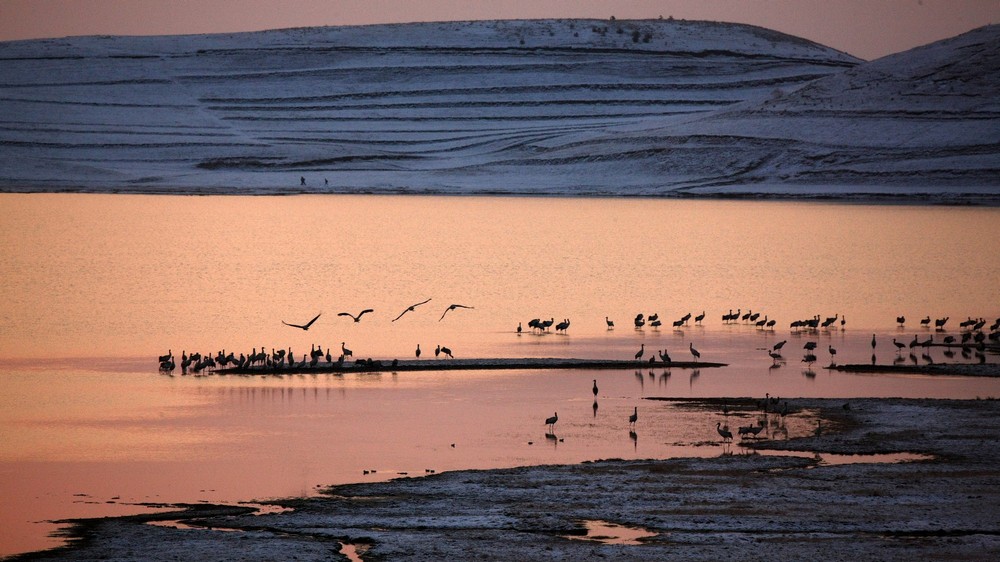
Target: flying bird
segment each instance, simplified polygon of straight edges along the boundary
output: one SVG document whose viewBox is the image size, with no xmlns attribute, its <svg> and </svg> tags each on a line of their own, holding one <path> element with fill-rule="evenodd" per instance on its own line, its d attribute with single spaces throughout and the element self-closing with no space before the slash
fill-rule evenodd
<svg viewBox="0 0 1000 562">
<path fill-rule="evenodd" d="M 288 326 L 301 329 L 307 331 L 312 324 L 320 317 L 322 313 L 318 314 L 311 320 L 307 323 L 303 325 L 292 324 L 282 321 L 282 323 Z"/>
<path fill-rule="evenodd" d="M 365 309 L 356 315 L 351 314 L 347 312 L 342 312 L 337 315 L 340 316 L 347 316 L 352 318 L 355 323 L 360 322 L 362 316 L 367 313 L 373 312 L 373 309 Z"/>
<path fill-rule="evenodd" d="M 458 304 L 452 304 L 446 308 L 439 321 L 441 321 L 449 311 L 454 310 L 458 308 L 463 308 L 472 309 L 475 307 Z"/>
<path fill-rule="evenodd" d="M 391 321 L 394 322 L 400 319 L 404 315 L 408 312 L 414 311 L 415 307 L 425 304 L 431 300 L 433 300 L 429 297 L 427 300 L 414 304 L 408 307 L 399 314 L 396 318 Z"/>
</svg>

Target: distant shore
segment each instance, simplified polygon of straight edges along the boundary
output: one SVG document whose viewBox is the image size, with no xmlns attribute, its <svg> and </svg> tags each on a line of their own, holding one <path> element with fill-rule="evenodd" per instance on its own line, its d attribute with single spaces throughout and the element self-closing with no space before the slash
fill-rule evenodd
<svg viewBox="0 0 1000 562">
<path fill-rule="evenodd" d="M 414 560 L 471 558 L 540 560 L 606 558 L 620 560 L 677 559 L 691 560 L 856 559 L 904 560 L 927 559 L 996 560 L 1000 555 L 1000 489 L 996 484 L 1000 454 L 995 437 L 1000 431 L 999 400 L 867 399 L 789 399 L 789 414 L 816 424 L 814 435 L 786 440 L 736 440 L 736 444 L 703 443 L 719 449 L 721 457 L 634 461 L 606 460 L 573 465 L 448 472 L 386 482 L 335 486 L 315 498 L 274 501 L 290 510 L 269 515 L 252 515 L 247 507 L 177 505 L 178 512 L 76 521 L 68 533 L 69 547 L 18 556 L 12 560 L 174 559 L 179 560 L 286 559 L 293 551 L 298 560 L 323 560 L 361 553 L 362 559 Z M 760 405 L 754 399 L 674 399 L 675 407 L 704 410 L 707 424 L 723 419 L 719 409 L 723 401 L 731 408 L 724 419 L 732 428 L 761 419 Z M 637 531 L 642 538 L 615 541 L 616 529 Z M 146 524 L 155 521 L 177 522 L 170 526 Z M 910 462 L 891 462 L 901 453 Z M 773 413 L 768 423 L 781 423 Z"/>
</svg>

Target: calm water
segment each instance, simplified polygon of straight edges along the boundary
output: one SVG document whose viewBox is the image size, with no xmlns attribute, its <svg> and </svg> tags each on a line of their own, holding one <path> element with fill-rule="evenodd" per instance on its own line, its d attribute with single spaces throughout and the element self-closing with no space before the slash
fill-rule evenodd
<svg viewBox="0 0 1000 562">
<path fill-rule="evenodd" d="M 457 469 L 728 452 L 716 442 L 715 423 L 722 415 L 689 410 L 643 397 L 740 396 L 838 397 L 885 396 L 974 398 L 1000 395 L 1000 382 L 990 379 L 844 375 L 825 370 L 833 346 L 839 362 L 870 362 L 873 332 L 880 364 L 898 359 L 892 342 L 946 335 L 919 327 L 919 317 L 949 318 L 947 334 L 958 335 L 958 323 L 970 316 L 995 320 L 1000 314 L 1000 257 L 980 245 L 1000 223 L 998 209 L 699 201 L 335 196 L 319 197 L 165 197 L 57 194 L 0 196 L 0 304 L 0 555 L 50 546 L 51 519 L 135 512 L 141 502 L 239 501 L 315 493 L 317 486 Z M 686 360 L 692 343 L 706 360 L 730 363 L 727 368 L 694 370 L 429 372 L 374 375 L 200 378 L 159 375 L 155 358 L 160 354 L 290 348 L 299 356 L 314 344 L 339 350 L 342 341 L 357 357 L 410 358 L 419 343 L 427 358 L 439 343 L 461 357 L 632 357 L 641 344 Z M 772 333 L 720 320 L 731 309 L 759 311 L 778 322 Z M 571 319 L 568 334 L 538 336 L 514 330 L 532 318 Z M 815 316 L 845 318 L 831 330 L 806 335 L 789 331 L 790 321 Z M 806 412 L 769 431 L 774 439 L 812 431 Z M 786 339 L 786 363 L 775 368 L 763 349 Z M 658 313 L 667 326 L 634 330 L 633 316 Z M 671 329 L 673 319 L 705 311 L 704 325 Z M 928 352 L 933 361 L 975 361 L 935 347 Z M 558 410 L 557 440 L 546 439 L 543 419 Z M 817 364 L 802 363 L 802 344 L 818 341 Z M 323 312 L 308 333 L 281 325 L 306 321 Z M 375 309 L 358 323 L 336 313 Z M 627 417 L 637 405 L 641 419 L 630 437 Z M 596 411 L 590 385 L 595 377 L 601 390 Z M 408 305 L 433 299 L 392 323 Z M 474 307 L 441 315 L 452 302 Z M 616 321 L 616 330 L 606 330 L 605 315 Z"/>
</svg>

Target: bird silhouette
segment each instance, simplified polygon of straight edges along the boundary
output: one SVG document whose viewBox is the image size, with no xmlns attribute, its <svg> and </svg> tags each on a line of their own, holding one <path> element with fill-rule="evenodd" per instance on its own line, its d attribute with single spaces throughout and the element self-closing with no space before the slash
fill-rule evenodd
<svg viewBox="0 0 1000 562">
<path fill-rule="evenodd" d="M 641 344 L 640 350 L 635 354 L 635 360 L 638 360 L 637 361 L 641 359 L 644 353 L 644 344 L 645 343 Z"/>
<path fill-rule="evenodd" d="M 701 356 L 698 350 L 693 347 L 693 343 L 689 343 L 689 349 L 691 353 L 695 359 L 697 361 L 700 357 Z"/>
<path fill-rule="evenodd" d="M 408 307 L 401 312 L 397 317 L 392 320 L 392 323 L 400 319 L 404 315 L 408 312 L 414 311 L 414 309 L 418 306 L 425 304 L 431 300 L 433 300 L 429 297 L 427 300 L 414 304 Z"/>
<path fill-rule="evenodd" d="M 597 396 L 599 391 L 598 388 L 596 381 L 596 379 L 594 379 L 593 382 L 593 386 L 592 390 L 595 397 L 595 400 Z"/>
<path fill-rule="evenodd" d="M 353 352 L 345 347 L 345 342 L 342 342 L 342 356 L 345 357 L 349 356 L 353 356 Z"/>
<path fill-rule="evenodd" d="M 373 312 L 373 309 L 365 309 L 356 315 L 345 312 L 338 313 L 338 316 L 347 316 L 352 318 L 355 323 L 360 322 L 362 316 L 367 313 Z"/>
<path fill-rule="evenodd" d="M 871 342 L 871 346 L 873 350 L 874 350 L 877 344 L 875 334 L 873 334 Z"/>
<path fill-rule="evenodd" d="M 415 352 L 415 355 L 417 359 L 419 359 L 421 354 L 420 346 L 418 342 Z"/>
<path fill-rule="evenodd" d="M 553 416 L 549 417 L 545 420 L 545 424 L 549 427 L 550 432 L 554 432 L 554 425 L 558 420 L 558 415 L 556 411 Z"/>
<path fill-rule="evenodd" d="M 629 417 L 629 423 L 633 428 L 637 420 L 637 407 L 634 407 L 634 411 Z"/>
<path fill-rule="evenodd" d="M 607 327 L 609 330 L 614 328 L 614 322 L 611 320 L 606 315 L 606 321 Z"/>
<path fill-rule="evenodd" d="M 721 422 L 717 422 L 717 431 L 719 435 L 723 438 L 723 442 L 727 441 L 731 441 L 733 436 L 730 430 L 726 426 L 725 428 L 721 427 Z"/>
<path fill-rule="evenodd" d="M 902 327 L 904 325 L 906 318 L 905 320 L 905 316 L 898 316 L 896 319 L 897 323 Z"/>
<path fill-rule="evenodd" d="M 458 304 L 452 304 L 446 308 L 439 321 L 443 320 L 445 316 L 449 311 L 454 310 L 458 308 L 463 308 L 472 309 L 475 307 Z"/>
<path fill-rule="evenodd" d="M 446 354 L 449 358 L 453 358 L 452 352 L 449 348 L 442 346 L 440 348 L 440 352 Z"/>
<path fill-rule="evenodd" d="M 312 324 L 320 317 L 322 313 L 318 314 L 311 320 L 304 325 L 292 324 L 282 321 L 282 323 L 288 326 L 301 329 L 307 331 Z"/>
<path fill-rule="evenodd" d="M 779 342 L 775 344 L 774 343 L 773 350 L 776 351 L 780 351 L 783 346 L 787 343 L 787 340 L 783 340 Z"/>
</svg>

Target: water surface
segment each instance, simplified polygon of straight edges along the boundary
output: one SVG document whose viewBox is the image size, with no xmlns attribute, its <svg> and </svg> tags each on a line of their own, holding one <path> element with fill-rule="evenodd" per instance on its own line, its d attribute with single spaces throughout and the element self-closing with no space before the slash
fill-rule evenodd
<svg viewBox="0 0 1000 562">
<path fill-rule="evenodd" d="M 751 396 L 832 397 L 883 396 L 976 398 L 1000 395 L 997 380 L 951 377 L 847 375 L 822 368 L 832 362 L 870 362 L 875 333 L 877 362 L 978 361 L 934 347 L 897 352 L 891 342 L 956 334 L 965 317 L 1000 317 L 1000 258 L 976 244 L 1000 223 L 997 209 L 705 201 L 337 196 L 258 197 L 185 197 L 47 194 L 0 196 L 5 215 L 0 225 L 0 377 L 5 388 L 0 400 L 0 555 L 50 545 L 43 520 L 134 512 L 140 502 L 232 502 L 315 493 L 318 486 L 458 469 L 574 462 L 591 459 L 723 454 L 714 424 L 745 425 L 752 419 L 677 407 L 643 397 Z M 359 357 L 410 358 L 419 343 L 427 358 L 440 343 L 461 357 L 547 357 L 630 358 L 643 345 L 646 355 L 666 349 L 676 359 L 688 360 L 693 344 L 705 360 L 729 363 L 723 369 L 645 369 L 638 371 L 509 371 L 240 377 L 161 375 L 155 357 L 167 353 L 291 349 L 299 356 L 316 344 L 339 351 L 342 342 Z M 769 424 L 768 438 L 791 438 L 815 429 L 808 411 Z M 720 321 L 728 310 L 757 311 L 778 322 L 774 331 Z M 567 334 L 530 334 L 525 326 L 531 318 L 571 319 Z M 792 319 L 837 316 L 831 329 L 807 333 L 789 330 Z M 634 330 L 633 317 L 659 313 L 666 326 Z M 950 317 L 944 333 L 918 326 L 923 316 Z M 764 350 L 785 339 L 785 362 L 775 365 Z M 707 319 L 674 330 L 671 321 L 704 311 Z M 546 437 L 543 419 L 558 411 L 555 440 Z M 802 345 L 817 341 L 816 363 L 804 363 Z M 308 332 L 281 325 L 306 321 L 323 312 Z M 375 309 L 358 323 L 336 313 Z M 640 417 L 633 434 L 626 419 L 636 406 Z M 433 299 L 392 323 L 408 305 Z M 595 410 L 591 386 L 596 378 L 600 389 Z M 475 307 L 447 312 L 453 302 Z"/>
</svg>

